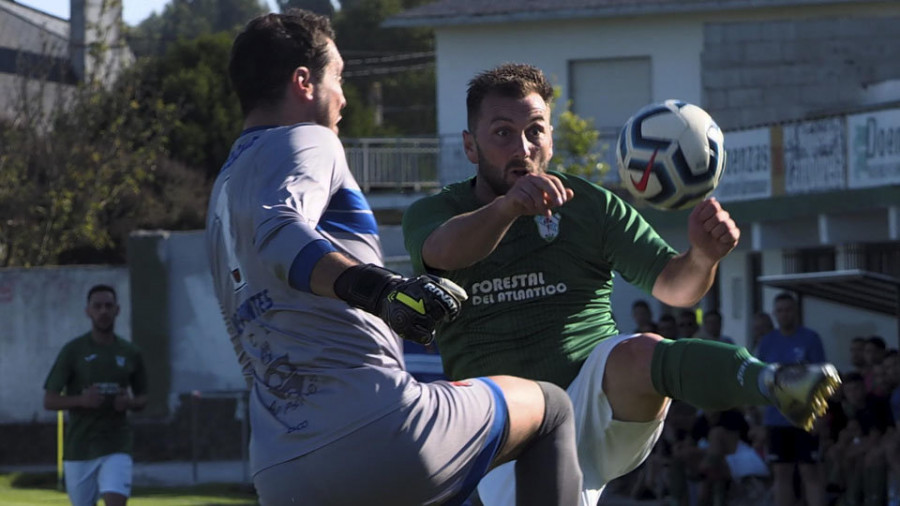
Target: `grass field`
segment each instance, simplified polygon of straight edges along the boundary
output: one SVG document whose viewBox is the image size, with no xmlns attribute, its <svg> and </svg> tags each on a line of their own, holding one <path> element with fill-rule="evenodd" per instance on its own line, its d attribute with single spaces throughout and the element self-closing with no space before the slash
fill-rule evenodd
<svg viewBox="0 0 900 506">
<path fill-rule="evenodd" d="M 128 502 L 129 506 L 217 506 L 222 505 L 257 506 L 256 496 L 247 485 L 231 484 L 204 484 L 190 487 L 135 487 L 131 498 Z M 4 506 L 66 506 L 70 505 L 66 493 L 56 490 L 56 474 L 31 474 L 14 473 L 0 475 L 0 503 Z M 102 499 L 98 504 L 102 506 Z"/>
</svg>

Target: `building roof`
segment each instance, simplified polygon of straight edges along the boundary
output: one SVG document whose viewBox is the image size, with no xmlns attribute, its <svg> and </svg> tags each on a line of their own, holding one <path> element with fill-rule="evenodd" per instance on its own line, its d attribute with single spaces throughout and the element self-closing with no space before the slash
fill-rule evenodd
<svg viewBox="0 0 900 506">
<path fill-rule="evenodd" d="M 867 3 L 889 3 L 894 0 L 813 0 L 439 0 L 401 13 L 388 19 L 383 25 L 391 27 L 412 26 L 442 26 L 564 19 L 653 15 L 658 14 L 726 11 L 730 10 L 801 6 L 816 6 Z"/>
<path fill-rule="evenodd" d="M 62 38 L 66 40 L 69 38 L 70 25 L 68 20 L 53 15 L 15 2 L 14 0 L 0 0 L 0 15 L 4 15 L 8 14 L 19 18 L 27 23 L 40 28 L 51 34 Z"/>
</svg>

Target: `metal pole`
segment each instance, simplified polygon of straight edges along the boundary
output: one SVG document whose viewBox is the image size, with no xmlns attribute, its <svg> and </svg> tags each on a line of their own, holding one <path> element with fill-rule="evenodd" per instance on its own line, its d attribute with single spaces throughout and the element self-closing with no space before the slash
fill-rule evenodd
<svg viewBox="0 0 900 506">
<path fill-rule="evenodd" d="M 64 447 L 64 415 L 62 409 L 57 412 L 57 489 L 61 491 L 65 490 L 64 479 L 63 457 Z"/>
<path fill-rule="evenodd" d="M 193 391 L 191 397 L 191 450 L 193 483 L 198 483 L 198 446 L 197 441 L 198 433 L 198 400 L 200 395 L 200 391 Z"/>
</svg>

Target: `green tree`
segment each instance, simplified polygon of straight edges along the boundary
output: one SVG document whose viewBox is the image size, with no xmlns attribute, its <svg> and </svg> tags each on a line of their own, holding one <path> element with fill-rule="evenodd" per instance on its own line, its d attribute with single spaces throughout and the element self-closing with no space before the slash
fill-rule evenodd
<svg viewBox="0 0 900 506">
<path fill-rule="evenodd" d="M 335 12 L 334 7 L 330 0 L 277 0 L 278 7 L 280 12 L 284 12 L 292 8 L 297 8 L 306 10 L 332 18 Z"/>
<path fill-rule="evenodd" d="M 182 39 L 192 39 L 200 35 L 216 33 L 226 31 L 234 33 L 255 16 L 268 11 L 267 6 L 260 0 L 171 0 L 160 14 L 153 14 L 129 31 L 127 40 L 129 45 L 138 57 L 153 55 L 163 55 L 169 46 Z"/>
<path fill-rule="evenodd" d="M 558 171 L 582 176 L 592 181 L 599 183 L 610 168 L 609 164 L 605 161 L 605 154 L 611 147 L 607 145 L 598 145 L 599 131 L 595 128 L 592 120 L 583 118 L 578 115 L 571 110 L 571 100 L 563 111 L 559 113 L 554 130 L 554 154 L 550 165 Z"/>
<path fill-rule="evenodd" d="M 342 134 L 348 136 L 350 132 L 365 130 L 375 135 L 419 135 L 433 133 L 436 127 L 435 84 L 433 59 L 434 41 L 433 30 L 424 28 L 385 28 L 381 25 L 386 19 L 406 9 L 425 3 L 429 0 L 356 0 L 352 2 L 344 1 L 335 16 L 334 23 L 338 45 L 345 60 L 345 80 L 357 90 L 356 96 L 363 103 L 354 105 L 348 97 L 348 109 L 355 107 L 358 113 L 346 115 L 342 125 Z M 374 121 L 376 111 L 380 111 L 381 125 Z M 373 115 L 370 119 L 363 116 L 363 111 Z M 356 121 L 363 122 L 358 127 Z"/>
<path fill-rule="evenodd" d="M 141 186 L 152 180 L 164 152 L 164 141 L 173 111 L 159 100 L 141 95 L 134 74 L 123 76 L 110 90 L 100 87 L 90 80 L 74 89 L 52 85 L 48 81 L 22 80 L 15 123 L 0 127 L 0 209 L 4 220 L 0 225 L 0 266 L 29 266 L 58 263 L 62 257 L 81 262 L 84 257 L 67 252 L 88 251 L 107 261 L 113 258 L 122 259 L 124 238 L 114 234 L 115 225 L 135 219 L 141 196 Z"/>
<path fill-rule="evenodd" d="M 233 36 L 228 31 L 214 34 L 204 34 L 192 39 L 182 39 L 171 46 L 161 58 L 147 58 L 140 71 L 143 86 L 148 90 L 158 90 L 163 100 L 176 108 L 179 112 L 166 146 L 172 158 L 191 168 L 195 169 L 206 178 L 211 179 L 217 174 L 234 140 L 240 133 L 242 116 L 237 98 L 228 78 L 227 68 Z"/>
</svg>

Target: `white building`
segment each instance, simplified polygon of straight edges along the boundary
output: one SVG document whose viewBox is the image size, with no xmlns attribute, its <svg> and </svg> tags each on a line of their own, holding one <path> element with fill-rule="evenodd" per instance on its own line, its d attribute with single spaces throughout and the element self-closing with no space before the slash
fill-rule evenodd
<svg viewBox="0 0 900 506">
<path fill-rule="evenodd" d="M 648 103 L 675 97 L 704 106 L 725 130 L 729 161 L 719 195 L 742 229 L 741 246 L 722 262 L 718 281 L 702 306 L 720 308 L 725 332 L 743 343 L 754 311 L 770 311 L 779 285 L 802 294 L 804 323 L 822 334 L 829 358 L 842 368 L 849 366 L 847 349 L 852 336 L 878 334 L 897 347 L 900 301 L 900 135 L 900 61 L 893 56 L 900 52 L 900 2 L 851 0 L 534 0 L 439 0 L 390 18 L 388 26 L 432 26 L 436 36 L 438 130 L 442 140 L 442 182 L 469 176 L 475 171 L 462 155 L 460 133 L 465 127 L 465 93 L 468 80 L 480 71 L 504 62 L 525 62 L 541 67 L 561 90 L 561 104 L 571 99 L 575 113 L 593 119 L 599 130 L 612 135 L 634 111 Z M 659 213 L 648 210 L 644 214 L 677 249 L 686 247 L 686 212 Z M 613 309 L 627 323 L 631 300 L 647 296 L 622 283 L 618 284 Z M 802 275 L 795 274 L 849 269 L 886 274 Z"/>
</svg>

